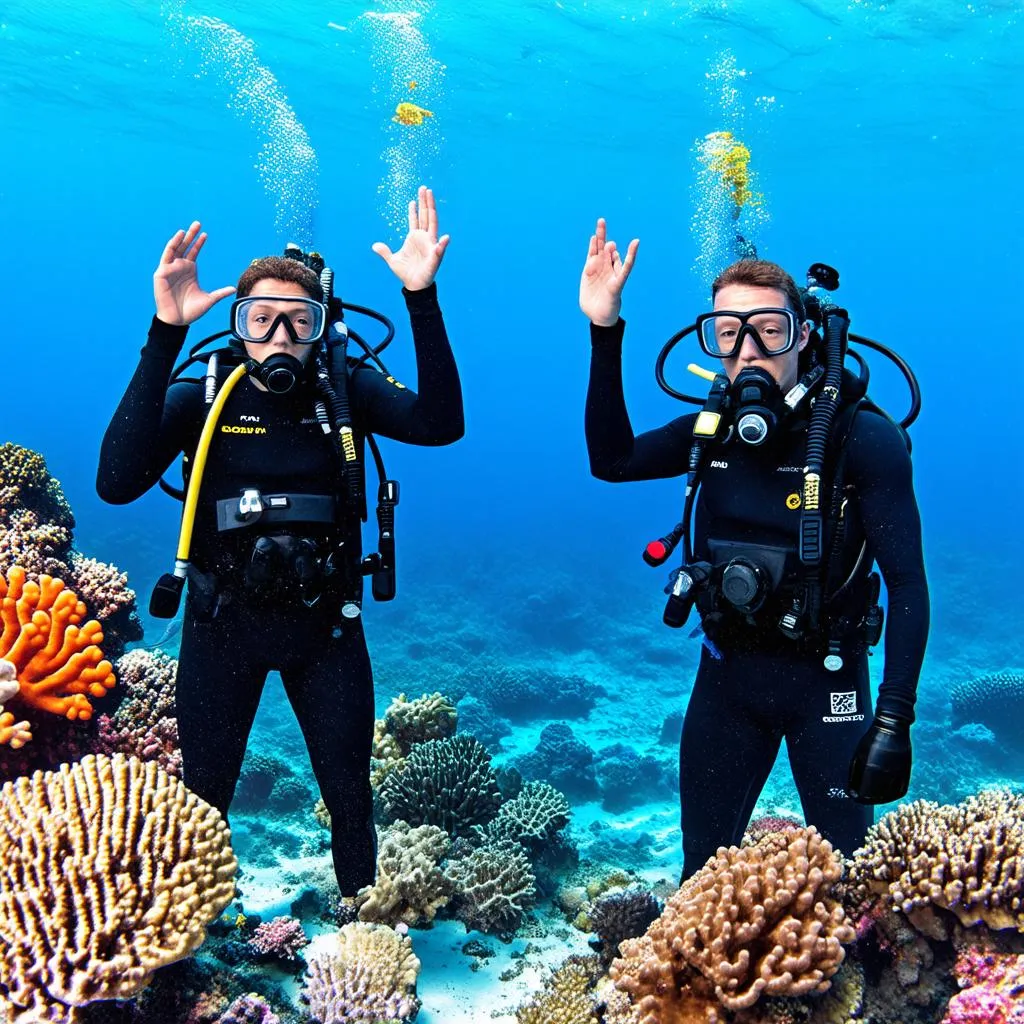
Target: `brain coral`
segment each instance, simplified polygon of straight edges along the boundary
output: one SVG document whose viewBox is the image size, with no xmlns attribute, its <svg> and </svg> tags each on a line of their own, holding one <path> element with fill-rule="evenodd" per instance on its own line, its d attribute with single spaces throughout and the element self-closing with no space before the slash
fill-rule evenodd
<svg viewBox="0 0 1024 1024">
<path fill-rule="evenodd" d="M 94 1001 L 129 998 L 145 987 L 156 969 L 184 958 L 204 942 L 206 926 L 232 901 L 237 863 L 229 843 L 229 829 L 219 813 L 154 764 L 123 757 L 87 756 L 77 763 L 7 783 L 0 790 L 0 940 L 6 952 L 0 959 L 0 1008 L 45 1019 L 75 1019 L 71 1009 Z"/>
</svg>

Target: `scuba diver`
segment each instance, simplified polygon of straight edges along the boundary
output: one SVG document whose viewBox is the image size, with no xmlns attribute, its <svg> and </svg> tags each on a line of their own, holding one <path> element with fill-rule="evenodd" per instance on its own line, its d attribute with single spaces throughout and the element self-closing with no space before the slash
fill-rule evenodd
<svg viewBox="0 0 1024 1024">
<path fill-rule="evenodd" d="M 806 821 L 848 856 L 861 844 L 877 804 L 898 800 L 908 789 L 911 767 L 910 728 L 929 626 L 929 599 L 923 563 L 920 521 L 905 429 L 921 405 L 913 374 L 902 360 L 879 343 L 848 334 L 847 313 L 830 302 L 839 276 L 823 263 L 812 266 L 805 294 L 783 268 L 761 259 L 740 259 L 722 272 L 712 285 L 713 309 L 668 342 L 657 363 L 658 383 L 671 394 L 704 408 L 635 437 L 623 395 L 621 294 L 639 250 L 635 239 L 621 255 L 600 219 L 592 237 L 580 285 L 580 306 L 591 322 L 592 356 L 585 422 L 592 475 L 618 483 L 681 476 L 687 478 L 682 522 L 642 552 L 649 565 L 661 566 L 682 543 L 682 565 L 669 576 L 664 622 L 680 629 L 696 607 L 702 644 L 699 666 L 684 718 L 680 748 L 680 791 L 685 881 L 722 846 L 738 845 L 784 739 Z M 865 397 L 867 365 L 847 341 L 859 341 L 894 358 L 911 384 L 915 405 L 903 424 L 897 424 Z M 712 382 L 708 398 L 691 398 L 666 385 L 663 364 L 672 346 L 691 333 L 722 369 L 717 373 L 690 368 Z M 876 561 L 888 591 L 884 674 L 872 716 L 867 655 L 883 634 Z M 847 353 L 861 365 L 860 378 L 843 365 Z"/>
<path fill-rule="evenodd" d="M 333 274 L 320 256 L 289 245 L 284 255 L 255 259 L 236 285 L 205 293 L 197 278 L 197 261 L 206 239 L 198 221 L 169 239 L 154 275 L 156 312 L 137 368 L 103 438 L 97 481 L 98 496 L 113 504 L 131 503 L 157 483 L 186 501 L 177 561 L 153 591 L 151 614 L 171 618 L 188 581 L 176 685 L 176 709 L 185 785 L 226 815 L 238 780 L 250 731 L 268 672 L 278 670 L 308 748 L 313 770 L 331 819 L 334 868 L 343 897 L 375 882 L 376 843 L 369 772 L 374 716 L 372 672 L 360 617 L 363 577 L 370 574 L 374 598 L 394 597 L 394 514 L 399 485 L 386 478 L 372 433 L 415 445 L 448 446 L 464 434 L 461 385 L 433 283 L 450 238 L 438 233 L 435 196 L 423 186 L 409 206 L 409 231 L 400 250 L 373 245 L 403 286 L 416 355 L 418 393 L 384 372 L 377 348 L 369 347 L 344 321 L 344 309 L 368 313 L 393 328 L 383 315 L 343 303 L 333 292 Z M 230 325 L 230 345 L 211 354 L 205 377 L 182 378 L 183 368 L 203 358 L 194 347 L 183 367 L 173 368 L 190 324 L 234 291 Z M 381 479 L 378 499 L 379 551 L 363 558 L 359 533 L 366 511 L 363 451 L 371 448 Z M 188 491 L 176 492 L 160 478 L 181 452 Z M 347 355 L 350 336 L 365 347 L 361 357 Z"/>
</svg>

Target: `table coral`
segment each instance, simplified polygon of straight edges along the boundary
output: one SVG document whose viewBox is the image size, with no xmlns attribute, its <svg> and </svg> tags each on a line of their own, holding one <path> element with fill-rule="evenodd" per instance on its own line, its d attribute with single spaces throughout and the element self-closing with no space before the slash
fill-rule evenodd
<svg viewBox="0 0 1024 1024">
<path fill-rule="evenodd" d="M 27 1019 L 73 1019 L 70 1009 L 100 1000 L 127 999 L 146 987 L 157 969 L 186 957 L 204 941 L 207 927 L 234 898 L 237 862 L 231 849 L 228 828 L 220 814 L 155 765 L 127 758 L 88 755 L 78 763 L 16 779 L 0 788 L 0 943 L 6 951 L 0 962 L 0 1005 Z"/>
</svg>

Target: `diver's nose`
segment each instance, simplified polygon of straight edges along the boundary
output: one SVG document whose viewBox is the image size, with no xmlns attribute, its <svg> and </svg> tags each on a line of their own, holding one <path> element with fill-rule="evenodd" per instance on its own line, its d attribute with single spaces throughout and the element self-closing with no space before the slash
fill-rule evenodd
<svg viewBox="0 0 1024 1024">
<path fill-rule="evenodd" d="M 760 349 L 756 344 L 749 330 L 744 335 L 742 343 L 736 357 L 740 362 L 749 364 L 760 360 L 762 356 Z"/>
<path fill-rule="evenodd" d="M 285 326 L 283 321 L 279 321 L 270 339 L 270 343 L 281 344 L 290 344 L 292 339 Z"/>
</svg>

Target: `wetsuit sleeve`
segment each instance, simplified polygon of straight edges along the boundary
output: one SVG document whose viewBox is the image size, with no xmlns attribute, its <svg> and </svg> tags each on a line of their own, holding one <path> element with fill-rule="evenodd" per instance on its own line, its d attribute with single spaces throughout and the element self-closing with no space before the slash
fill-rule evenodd
<svg viewBox="0 0 1024 1024">
<path fill-rule="evenodd" d="M 175 361 L 184 342 L 188 327 L 168 325 L 154 317 L 139 363 L 106 431 L 102 442 L 97 479 L 97 491 L 101 499 L 112 504 L 125 504 L 138 498 L 153 486 L 179 453 L 184 450 L 201 396 L 196 385 L 182 384 L 167 388 Z"/>
<path fill-rule="evenodd" d="M 613 327 L 604 327 L 591 324 L 591 367 L 585 414 L 585 432 L 592 474 L 599 479 L 611 482 L 647 480 L 677 476 L 687 471 L 694 415 L 681 417 L 660 428 L 635 436 L 625 403 L 622 376 L 622 345 L 625 323 L 621 318 Z"/>
<path fill-rule="evenodd" d="M 413 292 L 403 289 L 410 318 L 417 366 L 417 390 L 413 391 L 369 366 L 360 367 L 351 375 L 350 398 L 357 423 L 364 431 L 408 443 L 427 446 L 448 445 L 458 440 L 465 434 L 461 383 L 437 298 L 436 284 Z"/>
<path fill-rule="evenodd" d="M 917 686 L 927 642 L 930 614 L 929 597 L 923 560 L 921 522 L 913 487 L 911 459 L 898 428 L 882 416 L 866 411 L 858 415 L 849 449 L 846 480 L 856 488 L 865 535 L 876 559 L 887 588 L 888 598 L 884 671 L 875 709 L 913 720 Z"/>
</svg>

